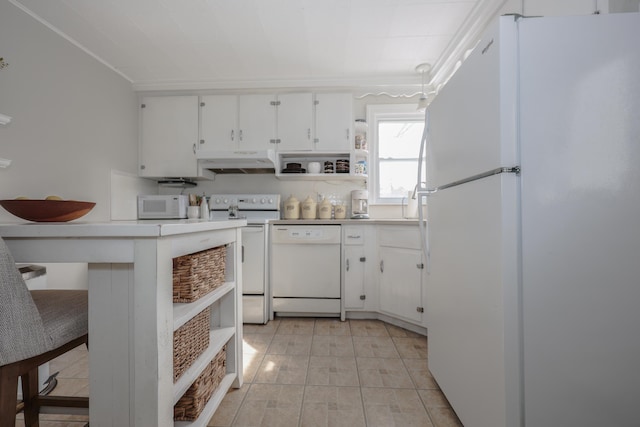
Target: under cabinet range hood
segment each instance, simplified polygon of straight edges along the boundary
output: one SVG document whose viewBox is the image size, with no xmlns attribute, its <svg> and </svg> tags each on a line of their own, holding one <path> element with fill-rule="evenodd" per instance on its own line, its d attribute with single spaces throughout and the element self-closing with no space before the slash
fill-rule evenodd
<svg viewBox="0 0 640 427">
<path fill-rule="evenodd" d="M 228 151 L 206 150 L 198 151 L 196 155 L 199 163 L 199 166 L 203 168 L 219 174 L 264 174 L 275 173 L 276 163 L 276 156 L 274 150 L 268 149 L 263 150 L 234 150 Z"/>
</svg>

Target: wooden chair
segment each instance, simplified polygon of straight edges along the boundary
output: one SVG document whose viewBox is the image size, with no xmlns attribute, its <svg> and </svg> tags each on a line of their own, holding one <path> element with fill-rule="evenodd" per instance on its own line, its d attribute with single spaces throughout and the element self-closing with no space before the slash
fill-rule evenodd
<svg viewBox="0 0 640 427">
<path fill-rule="evenodd" d="M 14 427 L 18 404 L 17 394 L 18 378 L 22 378 L 23 405 L 25 426 L 38 426 L 40 409 L 46 406 L 73 408 L 88 408 L 88 397 L 76 397 L 40 396 L 38 388 L 38 366 L 47 362 L 88 341 L 88 307 L 87 290 L 45 290 L 29 291 L 4 241 L 0 237 L 0 427 Z"/>
</svg>

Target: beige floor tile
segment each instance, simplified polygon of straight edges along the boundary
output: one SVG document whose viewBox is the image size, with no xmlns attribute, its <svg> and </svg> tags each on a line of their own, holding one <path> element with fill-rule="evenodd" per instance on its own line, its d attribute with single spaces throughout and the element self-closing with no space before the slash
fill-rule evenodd
<svg viewBox="0 0 640 427">
<path fill-rule="evenodd" d="M 351 333 L 352 336 L 373 336 L 388 337 L 389 333 L 386 328 L 384 322 L 377 320 L 362 320 L 353 319 L 349 320 Z"/>
<path fill-rule="evenodd" d="M 444 395 L 441 391 L 436 389 L 430 390 L 417 390 L 426 408 L 450 408 L 450 404 Z"/>
<path fill-rule="evenodd" d="M 273 338 L 267 350 L 267 354 L 307 355 L 307 356 L 311 353 L 312 335 L 297 335 L 283 334 L 277 333 Z"/>
<path fill-rule="evenodd" d="M 417 389 L 439 389 L 439 387 L 428 368 L 428 363 L 427 359 L 402 359 Z"/>
<path fill-rule="evenodd" d="M 424 337 L 413 338 L 393 337 L 392 339 L 395 345 L 398 352 L 402 358 L 410 358 L 427 359 L 427 339 Z"/>
<path fill-rule="evenodd" d="M 379 387 L 408 388 L 413 389 L 414 385 L 401 359 L 385 358 L 366 358 L 357 357 L 356 360 L 361 387 Z"/>
<path fill-rule="evenodd" d="M 286 355 L 266 354 L 263 360 L 254 379 L 254 383 L 285 384 L 305 384 L 307 373 L 309 360 L 309 356 Z"/>
<path fill-rule="evenodd" d="M 454 411 L 450 408 L 428 408 L 428 411 L 435 427 L 463 427 L 463 425 L 458 418 Z"/>
<path fill-rule="evenodd" d="M 265 334 L 245 333 L 243 336 L 243 353 L 266 353 L 270 343 L 272 342 L 273 335 Z"/>
<path fill-rule="evenodd" d="M 243 401 L 237 415 L 233 425 L 245 427 L 255 426 L 268 427 L 273 426 L 291 427 L 298 426 L 301 411 L 304 389 L 303 385 L 282 385 L 260 384 L 252 384 Z"/>
<path fill-rule="evenodd" d="M 243 324 L 243 334 L 267 334 L 274 335 L 279 327 L 280 321 L 279 319 L 275 319 L 270 321 L 265 325 L 257 324 Z"/>
<path fill-rule="evenodd" d="M 391 337 L 415 338 L 419 338 L 421 337 L 426 339 L 426 336 L 408 330 L 394 325 L 388 324 L 384 324 Z"/>
<path fill-rule="evenodd" d="M 359 387 L 338 387 L 316 386 L 306 386 L 305 391 L 303 405 L 302 409 L 301 426 L 306 427 L 365 427 L 364 411 Z"/>
<path fill-rule="evenodd" d="M 284 318 L 280 320 L 280 324 L 275 334 L 285 334 L 292 335 L 290 334 L 301 335 L 307 335 L 312 336 L 315 324 L 315 319 L 309 318 Z"/>
<path fill-rule="evenodd" d="M 316 319 L 314 331 L 314 335 L 332 335 L 347 336 L 351 335 L 350 325 L 348 321 L 341 321 L 338 319 Z"/>
<path fill-rule="evenodd" d="M 341 357 L 354 356 L 355 354 L 352 337 L 348 336 L 318 335 L 314 335 L 311 348 L 311 355 L 316 356 L 337 356 Z"/>
<path fill-rule="evenodd" d="M 240 389 L 231 388 L 224 398 L 211 420 L 209 421 L 208 426 L 219 427 L 226 427 L 231 426 L 234 419 L 249 389 L 250 385 L 245 383 Z"/>
<path fill-rule="evenodd" d="M 358 357 L 371 357 L 394 358 L 399 358 L 400 356 L 393 341 L 390 337 L 372 336 L 352 336 L 355 354 Z"/>
<path fill-rule="evenodd" d="M 244 353 L 243 356 L 243 378 L 244 382 L 250 383 L 254 381 L 255 376 L 264 358 L 264 353 Z"/>
<path fill-rule="evenodd" d="M 363 399 L 367 423 L 367 427 L 382 426 L 387 427 L 394 426 L 403 427 L 416 426 L 433 427 L 431 420 L 420 399 L 416 391 L 409 389 L 397 389 L 381 388 L 375 389 L 363 387 L 361 390 Z"/>
<path fill-rule="evenodd" d="M 359 386 L 359 381 L 356 361 L 355 357 L 310 356 L 307 378 L 306 384 L 311 385 L 357 386 Z"/>
</svg>

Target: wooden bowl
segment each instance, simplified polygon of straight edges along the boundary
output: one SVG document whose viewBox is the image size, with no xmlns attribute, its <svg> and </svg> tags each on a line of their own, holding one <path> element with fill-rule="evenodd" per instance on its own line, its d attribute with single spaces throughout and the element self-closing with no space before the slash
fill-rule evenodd
<svg viewBox="0 0 640 427">
<path fill-rule="evenodd" d="M 68 200 L 46 200 L 24 199 L 14 199 L 10 200 L 0 200 L 0 205 L 10 213 L 20 218 L 31 221 L 40 222 L 67 222 L 81 217 L 85 215 L 95 206 L 95 202 L 91 202 Z"/>
</svg>

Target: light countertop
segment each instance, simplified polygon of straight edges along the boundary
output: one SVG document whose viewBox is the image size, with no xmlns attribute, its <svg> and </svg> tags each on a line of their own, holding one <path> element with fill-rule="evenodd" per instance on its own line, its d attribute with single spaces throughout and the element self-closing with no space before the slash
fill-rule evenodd
<svg viewBox="0 0 640 427">
<path fill-rule="evenodd" d="M 246 220 L 221 221 L 185 220 L 149 220 L 127 221 L 85 222 L 80 221 L 47 223 L 38 223 L 34 222 L 24 223 L 10 223 L 0 224 L 0 236 L 8 238 L 15 237 L 156 237 L 227 229 L 241 227 L 247 224 Z"/>
<path fill-rule="evenodd" d="M 309 219 L 292 220 L 288 219 L 275 220 L 269 221 L 270 224 L 281 225 L 365 225 L 369 224 L 374 225 L 406 225 L 410 226 L 412 225 L 417 226 L 419 223 L 419 219 L 390 218 L 388 219 L 383 218 L 363 219 L 353 219 L 348 218 L 344 219 L 317 219 L 313 220 Z"/>
</svg>

